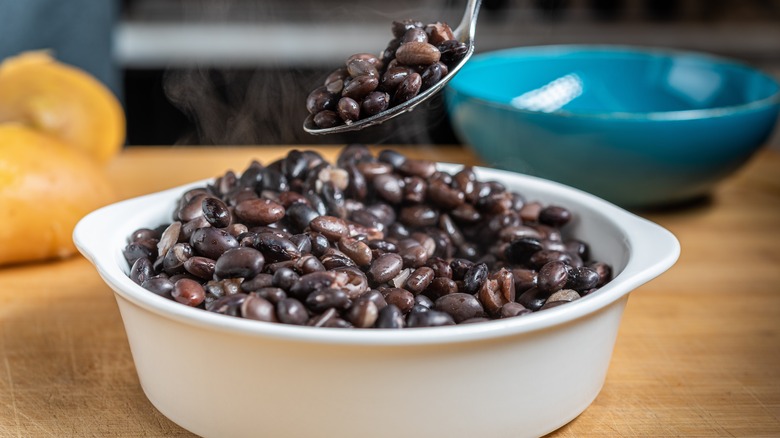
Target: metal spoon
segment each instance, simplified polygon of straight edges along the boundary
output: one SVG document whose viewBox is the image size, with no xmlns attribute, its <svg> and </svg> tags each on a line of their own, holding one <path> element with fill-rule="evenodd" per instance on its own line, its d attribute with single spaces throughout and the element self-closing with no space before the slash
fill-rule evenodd
<svg viewBox="0 0 780 438">
<path fill-rule="evenodd" d="M 396 106 L 391 107 L 384 111 L 373 116 L 355 121 L 349 124 L 344 124 L 329 128 L 319 128 L 314 124 L 311 116 L 304 121 L 303 127 L 306 132 L 317 135 L 335 134 L 350 131 L 354 131 L 382 123 L 413 109 L 418 105 L 429 99 L 446 85 L 471 57 L 474 51 L 474 39 L 476 23 L 481 0 L 468 0 L 464 14 L 460 23 L 453 33 L 456 40 L 466 43 L 468 49 L 465 55 L 458 64 L 449 69 L 448 74 L 435 84 L 411 99 Z"/>
</svg>

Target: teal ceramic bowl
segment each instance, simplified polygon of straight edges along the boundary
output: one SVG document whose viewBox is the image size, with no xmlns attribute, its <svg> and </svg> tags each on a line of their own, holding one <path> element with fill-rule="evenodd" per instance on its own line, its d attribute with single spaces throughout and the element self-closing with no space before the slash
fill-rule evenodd
<svg viewBox="0 0 780 438">
<path fill-rule="evenodd" d="M 625 207 L 649 207 L 681 202 L 708 194 L 715 184 L 732 173 L 766 142 L 776 123 L 780 106 L 780 84 L 770 76 L 738 62 L 699 53 L 633 47 L 568 45 L 516 48 L 475 55 L 448 85 L 445 92 L 448 114 L 455 133 L 462 142 L 470 146 L 487 165 L 542 177 L 582 189 Z"/>
</svg>

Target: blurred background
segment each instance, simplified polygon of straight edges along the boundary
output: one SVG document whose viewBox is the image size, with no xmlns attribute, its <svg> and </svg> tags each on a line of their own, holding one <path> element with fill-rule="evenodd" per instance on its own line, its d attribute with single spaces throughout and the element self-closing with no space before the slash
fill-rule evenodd
<svg viewBox="0 0 780 438">
<path fill-rule="evenodd" d="M 462 14 L 466 0 L 115 0 L 23 0 L 0 0 L 0 58 L 28 49 L 52 48 L 60 59 L 87 69 L 109 85 L 122 100 L 127 114 L 129 145 L 176 144 L 310 144 L 360 141 L 371 143 L 456 143 L 440 100 L 435 100 L 426 107 L 370 130 L 338 136 L 314 137 L 303 132 L 301 125 L 306 115 L 305 98 L 345 57 L 358 52 L 380 52 L 391 38 L 390 25 L 393 19 L 414 18 L 426 22 L 442 20 L 456 26 Z M 736 58 L 780 77 L 780 0 L 484 0 L 477 29 L 477 52 L 517 46 L 582 43 L 624 44 L 695 50 Z M 780 135 L 776 133 L 770 144 L 780 149 Z"/>
</svg>

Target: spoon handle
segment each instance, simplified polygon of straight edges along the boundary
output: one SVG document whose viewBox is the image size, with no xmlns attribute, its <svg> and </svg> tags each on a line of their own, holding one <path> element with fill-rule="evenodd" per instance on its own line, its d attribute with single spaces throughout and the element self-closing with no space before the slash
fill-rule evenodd
<svg viewBox="0 0 780 438">
<path fill-rule="evenodd" d="M 475 30 L 477 18 L 482 0 L 468 0 L 464 13 L 460 23 L 454 31 L 454 35 L 456 39 L 462 42 L 469 40 L 473 40 L 475 34 Z"/>
</svg>

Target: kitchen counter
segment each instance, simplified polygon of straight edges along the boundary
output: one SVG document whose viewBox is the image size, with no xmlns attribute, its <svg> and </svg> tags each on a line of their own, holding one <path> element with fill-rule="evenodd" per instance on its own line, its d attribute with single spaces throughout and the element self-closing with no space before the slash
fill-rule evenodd
<svg viewBox="0 0 780 438">
<path fill-rule="evenodd" d="M 591 406 L 572 422 L 550 435 L 560 437 L 623 436 L 780 436 L 780 213 L 780 154 L 765 149 L 737 174 L 719 186 L 710 199 L 682 208 L 638 213 L 674 232 L 682 244 L 680 261 L 669 271 L 634 292 L 628 302 L 604 388 Z M 0 437 L 135 436 L 174 437 L 193 436 L 158 413 L 145 397 L 138 382 L 120 316 L 110 289 L 86 260 L 78 256 L 62 261 L 0 268 Z M 231 148 L 130 147 L 110 164 L 110 174 L 122 199 L 225 173 L 228 168 L 241 172 L 254 157 L 265 163 L 286 154 L 282 147 Z M 402 151 L 411 156 L 463 163 L 476 163 L 471 153 L 456 147 L 418 147 Z M 321 148 L 326 157 L 334 158 L 337 148 Z"/>
</svg>

